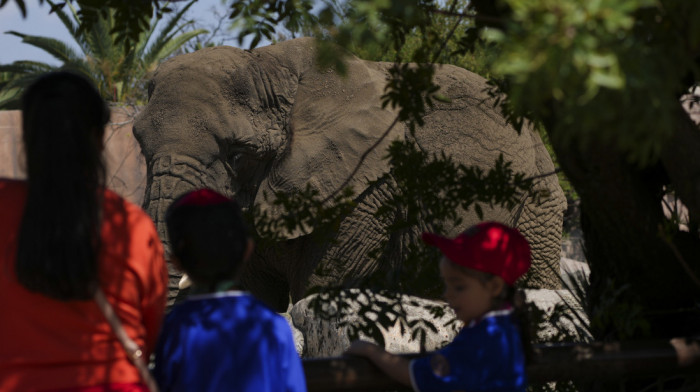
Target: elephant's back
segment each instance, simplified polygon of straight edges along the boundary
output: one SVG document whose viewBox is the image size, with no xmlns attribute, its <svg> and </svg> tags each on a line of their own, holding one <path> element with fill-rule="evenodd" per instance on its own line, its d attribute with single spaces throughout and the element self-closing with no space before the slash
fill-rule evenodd
<svg viewBox="0 0 700 392">
<path fill-rule="evenodd" d="M 224 69 L 241 63 L 241 59 L 249 56 L 248 52 L 241 49 L 229 46 L 217 46 L 205 48 L 193 52 L 175 56 L 161 63 L 153 75 L 153 79 L 158 80 L 170 75 L 188 75 L 201 77 L 210 74 L 225 74 L 229 71 Z"/>
<path fill-rule="evenodd" d="M 536 151 L 533 147 L 532 127 L 527 125 L 519 132 L 505 120 L 493 97 L 488 94 L 489 86 L 483 77 L 459 67 L 447 65 L 437 67 L 434 82 L 440 86 L 439 93 L 447 97 L 449 102 L 434 101 L 434 106 L 425 116 L 425 127 L 432 132 L 417 132 L 416 142 L 427 151 L 442 151 L 459 162 L 477 166 L 487 169 L 492 167 L 496 159 L 502 154 L 505 160 L 513 162 L 513 166 L 530 175 L 537 173 Z"/>
<path fill-rule="evenodd" d="M 424 116 L 425 126 L 415 133 L 415 142 L 425 151 L 444 153 L 466 167 L 477 166 L 486 172 L 494 167 L 494 164 L 501 154 L 506 162 L 512 162 L 512 167 L 528 176 L 535 176 L 540 174 L 537 154 L 541 153 L 536 147 L 534 137 L 539 141 L 539 136 L 535 134 L 531 126 L 527 125 L 519 132 L 504 119 L 499 107 L 495 105 L 495 99 L 488 94 L 489 86 L 484 78 L 479 75 L 459 67 L 448 65 L 437 66 L 434 81 L 440 88 L 439 93 L 447 97 L 449 102 L 434 101 L 434 105 Z M 512 214 L 505 209 L 484 207 L 484 219 L 511 224 Z M 475 212 L 471 210 L 463 214 L 465 224 L 480 221 Z M 465 227 L 447 229 L 455 235 Z"/>
</svg>

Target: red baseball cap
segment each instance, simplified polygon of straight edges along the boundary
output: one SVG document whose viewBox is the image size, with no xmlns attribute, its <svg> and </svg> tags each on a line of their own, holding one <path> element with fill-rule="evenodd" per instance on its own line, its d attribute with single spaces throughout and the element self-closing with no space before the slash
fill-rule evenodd
<svg viewBox="0 0 700 392">
<path fill-rule="evenodd" d="M 192 191 L 185 194 L 175 201 L 173 207 L 192 206 L 203 206 L 214 205 L 232 202 L 231 199 L 211 189 L 205 188 Z"/>
<path fill-rule="evenodd" d="M 506 283 L 513 285 L 517 279 L 527 272 L 531 264 L 531 254 L 529 244 L 523 235 L 516 229 L 497 222 L 483 222 L 471 227 L 453 239 L 448 238 L 432 233 L 423 233 L 422 238 L 427 245 L 438 247 L 446 258 L 458 265 L 468 268 L 492 274 L 503 278 Z"/>
</svg>

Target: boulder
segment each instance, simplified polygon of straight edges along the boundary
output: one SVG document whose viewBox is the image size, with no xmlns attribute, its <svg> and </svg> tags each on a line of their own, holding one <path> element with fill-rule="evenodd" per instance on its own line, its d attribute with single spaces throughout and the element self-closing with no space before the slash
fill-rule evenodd
<svg viewBox="0 0 700 392">
<path fill-rule="evenodd" d="M 571 290 L 585 285 L 588 280 L 590 269 L 586 262 L 563 257 L 560 259 L 560 269 L 562 280 L 562 287 L 565 289 Z"/>
<path fill-rule="evenodd" d="M 349 347 L 350 341 L 347 330 L 338 319 L 324 320 L 315 316 L 309 305 L 313 295 L 294 304 L 289 311 L 288 320 L 295 336 L 297 350 L 303 358 L 327 357 L 340 356 Z M 525 290 L 526 299 L 544 312 L 546 319 L 555 311 L 565 311 L 570 316 L 559 318 L 558 326 L 546 321 L 538 332 L 538 341 L 551 341 L 564 328 L 569 335 L 586 338 L 579 333 L 588 321 L 580 301 L 569 290 Z M 408 321 L 419 319 L 430 320 L 437 330 L 436 332 L 428 331 L 425 350 L 432 351 L 441 348 L 452 340 L 461 326 L 460 322 L 449 323 L 454 318 L 454 314 L 444 302 L 408 296 L 404 296 L 402 303 L 408 315 Z M 397 353 L 420 352 L 420 345 L 418 340 L 411 339 L 410 333 L 401 333 L 400 326 L 396 325 L 382 332 L 387 351 Z M 446 309 L 443 317 L 435 319 L 426 308 L 430 306 L 441 306 Z M 351 324 L 359 319 L 352 315 L 344 320 Z M 366 337 L 362 339 L 373 340 Z"/>
<path fill-rule="evenodd" d="M 543 312 L 544 319 L 537 332 L 537 342 L 546 342 L 561 341 L 564 336 L 580 341 L 585 341 L 591 337 L 587 334 L 589 321 L 582 302 L 575 294 L 568 290 L 525 289 L 526 301 L 533 304 Z"/>
<path fill-rule="evenodd" d="M 323 320 L 315 316 L 310 308 L 309 303 L 313 297 L 308 297 L 294 304 L 290 312 L 292 322 L 291 327 L 300 331 L 304 338 L 305 346 L 301 353 L 302 357 L 307 358 L 336 356 L 341 355 L 350 343 L 346 327 L 341 326 L 340 320 Z M 407 320 L 424 319 L 432 320 L 437 332 L 429 331 L 426 337 L 426 350 L 430 351 L 440 348 L 453 339 L 457 331 L 457 327 L 454 323 L 446 326 L 448 322 L 454 318 L 454 314 L 442 301 L 435 301 L 414 297 L 404 296 L 402 304 L 408 315 Z M 400 326 L 396 325 L 386 330 L 382 330 L 387 350 L 394 353 L 420 351 L 419 341 L 411 339 L 408 333 L 402 334 Z M 443 317 L 434 320 L 426 308 L 434 305 L 445 307 L 446 311 Z M 350 316 L 344 320 L 351 324 L 357 320 L 357 316 Z M 358 292 L 358 296 L 364 295 Z M 372 340 L 366 337 L 362 338 Z"/>
<path fill-rule="evenodd" d="M 298 329 L 294 325 L 291 315 L 288 313 L 282 313 L 281 315 L 286 319 L 292 331 L 292 335 L 295 343 L 295 348 L 297 352 L 300 356 L 304 353 L 305 341 L 303 333 Z"/>
</svg>

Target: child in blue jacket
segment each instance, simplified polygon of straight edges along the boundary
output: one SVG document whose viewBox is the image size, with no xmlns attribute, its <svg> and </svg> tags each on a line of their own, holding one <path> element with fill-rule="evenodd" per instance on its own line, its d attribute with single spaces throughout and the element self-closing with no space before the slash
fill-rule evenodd
<svg viewBox="0 0 700 392">
<path fill-rule="evenodd" d="M 236 202 L 208 188 L 188 193 L 175 200 L 166 213 L 166 221 L 172 246 L 173 262 L 186 272 L 193 283 L 192 292 L 186 300 L 176 305 L 167 316 L 156 351 L 154 375 L 162 391 L 307 391 L 301 360 L 296 351 L 290 328 L 286 320 L 250 294 L 237 289 L 237 277 L 252 253 L 253 244 L 242 218 L 240 209 Z"/>
<path fill-rule="evenodd" d="M 443 255 L 440 264 L 440 273 L 445 285 L 445 299 L 464 326 L 452 342 L 431 355 L 417 358 L 411 361 L 387 352 L 375 344 L 362 341 L 353 342 L 347 353 L 367 357 L 392 378 L 418 391 L 463 391 L 522 392 L 526 390 L 525 358 L 520 329 L 513 317 L 514 282 L 530 268 L 530 249 L 527 241 L 517 230 L 495 222 L 485 222 L 472 227 L 453 239 L 429 233 L 423 233 L 423 241 L 428 245 L 438 247 Z"/>
</svg>

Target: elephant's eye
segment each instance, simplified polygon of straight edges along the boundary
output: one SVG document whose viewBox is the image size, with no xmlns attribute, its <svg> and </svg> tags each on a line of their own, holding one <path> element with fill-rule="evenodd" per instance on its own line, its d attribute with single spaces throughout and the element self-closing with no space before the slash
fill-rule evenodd
<svg viewBox="0 0 700 392">
<path fill-rule="evenodd" d="M 234 153 L 229 159 L 229 162 L 233 170 L 239 169 L 238 168 L 239 163 L 240 165 L 240 159 L 241 161 L 242 154 L 238 153 Z"/>
</svg>

